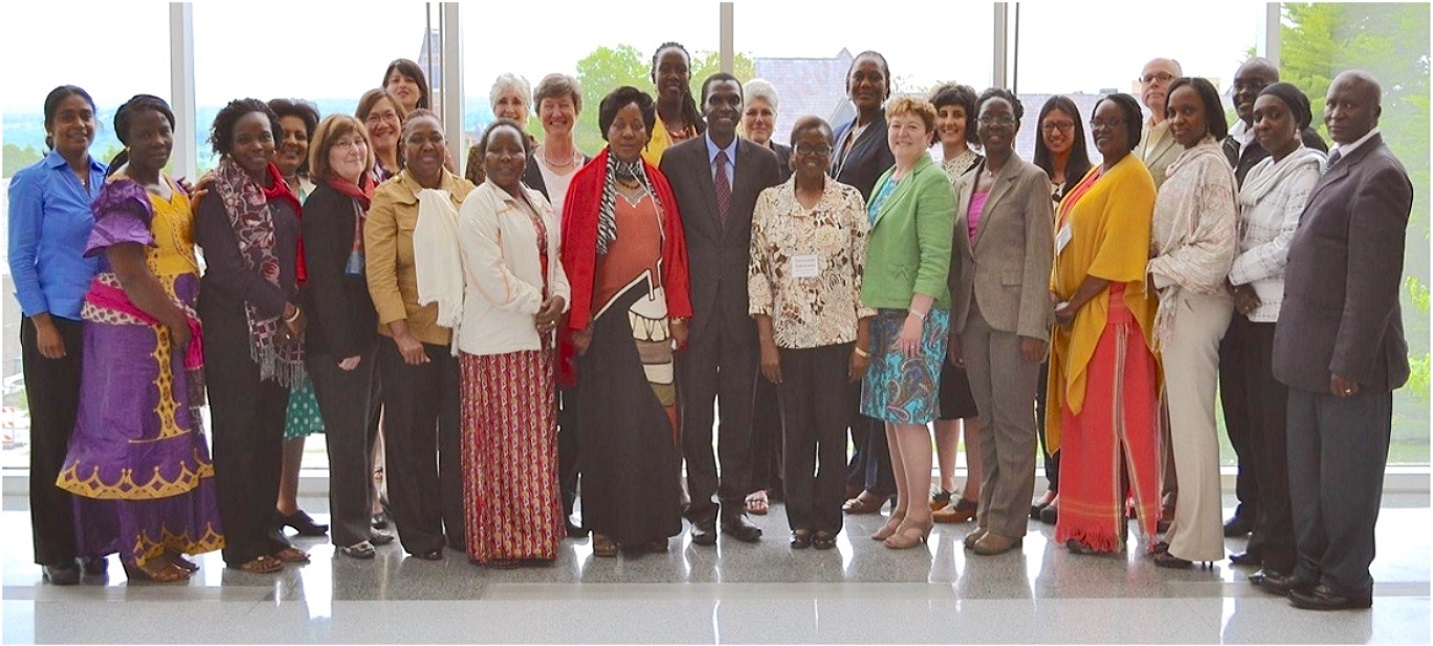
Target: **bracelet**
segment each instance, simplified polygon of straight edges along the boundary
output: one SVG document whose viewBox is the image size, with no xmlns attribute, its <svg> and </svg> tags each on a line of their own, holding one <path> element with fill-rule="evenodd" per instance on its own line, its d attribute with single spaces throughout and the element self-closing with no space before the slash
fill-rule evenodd
<svg viewBox="0 0 1433 646">
<path fill-rule="evenodd" d="M 853 350 L 856 355 L 862 358 L 869 358 L 869 353 L 865 350 L 859 347 L 853 347 Z"/>
<path fill-rule="evenodd" d="M 920 321 L 924 322 L 928 316 L 928 312 L 924 313 L 918 311 L 913 308 L 908 309 L 908 313 L 917 317 Z"/>
<path fill-rule="evenodd" d="M 285 317 L 284 320 L 285 323 L 293 323 L 298 320 L 299 317 L 302 313 L 300 306 L 295 306 L 295 313 L 290 317 Z"/>
</svg>

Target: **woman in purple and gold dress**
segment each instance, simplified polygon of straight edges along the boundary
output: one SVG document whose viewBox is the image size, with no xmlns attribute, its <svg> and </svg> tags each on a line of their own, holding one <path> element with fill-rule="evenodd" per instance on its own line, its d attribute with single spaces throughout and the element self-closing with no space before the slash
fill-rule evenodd
<svg viewBox="0 0 1433 646">
<path fill-rule="evenodd" d="M 162 172 L 173 148 L 174 115 L 161 98 L 138 94 L 117 111 L 113 127 L 127 151 L 110 164 L 111 176 L 93 204 L 95 222 L 85 254 L 102 256 L 100 272 L 86 295 L 84 306 L 84 363 L 77 423 L 57 485 L 75 495 L 78 548 L 83 556 L 98 557 L 117 552 L 129 577 L 166 582 L 184 582 L 198 566 L 182 556 L 216 550 L 224 546 L 210 460 L 198 411 L 203 398 L 202 357 L 198 322 L 194 307 L 200 279 L 193 245 L 193 215 L 186 193 Z"/>
</svg>

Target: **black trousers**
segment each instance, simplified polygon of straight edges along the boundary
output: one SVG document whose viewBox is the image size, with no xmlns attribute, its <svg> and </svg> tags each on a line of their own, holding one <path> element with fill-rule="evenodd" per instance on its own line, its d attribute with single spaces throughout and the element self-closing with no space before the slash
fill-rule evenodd
<svg viewBox="0 0 1433 646">
<path fill-rule="evenodd" d="M 1059 485 L 1060 454 L 1058 450 L 1052 454 L 1049 450 L 1046 435 L 1046 404 L 1048 377 L 1048 362 L 1041 362 L 1036 391 L 1035 402 L 1036 425 L 1041 449 L 1044 458 L 1045 472 L 1048 484 L 1047 490 L 1058 494 Z"/>
<path fill-rule="evenodd" d="M 784 494 L 783 475 L 783 441 L 782 416 L 779 403 L 778 386 L 763 377 L 758 377 L 755 389 L 755 398 L 752 428 L 752 441 L 751 456 L 752 464 L 751 491 L 767 490 L 771 500 L 781 499 Z"/>
<path fill-rule="evenodd" d="M 878 496 L 888 496 L 896 494 L 896 485 L 884 421 L 868 417 L 860 413 L 861 383 L 847 385 L 850 395 L 847 411 L 848 427 L 855 449 L 850 458 L 845 484 L 855 487 L 860 487 Z"/>
<path fill-rule="evenodd" d="M 1341 595 L 1362 596 L 1371 594 L 1373 581 L 1368 569 L 1375 555 L 1375 526 L 1379 511 L 1391 432 L 1392 392 L 1362 392 L 1349 398 L 1335 397 L 1328 392 L 1310 392 L 1290 387 L 1288 398 L 1288 454 L 1290 494 L 1296 538 L 1297 563 L 1295 575 L 1322 583 Z"/>
<path fill-rule="evenodd" d="M 559 481 L 565 519 L 570 523 L 575 508 L 580 482 L 581 464 L 579 456 L 579 403 L 577 386 L 559 388 L 557 417 L 558 425 L 558 459 Z"/>
<path fill-rule="evenodd" d="M 370 538 L 372 451 L 376 435 L 376 426 L 372 423 L 378 414 L 379 396 L 379 383 L 377 379 L 377 347 L 373 346 L 361 354 L 359 365 L 350 371 L 342 370 L 338 364 L 344 357 L 329 355 L 308 357 L 306 365 L 314 386 L 315 394 L 323 420 L 329 465 L 330 532 L 334 546 L 351 546 Z"/>
<path fill-rule="evenodd" d="M 414 366 L 404 363 L 395 341 L 387 336 L 379 340 L 379 365 L 384 413 L 386 473 L 391 511 L 403 548 L 412 555 L 432 551 L 445 545 L 465 551 L 460 448 L 460 372 L 458 362 L 447 347 L 422 344 L 430 362 Z"/>
<path fill-rule="evenodd" d="M 759 351 L 753 322 L 748 317 L 743 324 L 724 326 L 714 321 L 690 338 L 690 347 L 676 357 L 683 454 L 686 462 L 688 490 L 691 501 L 684 515 L 693 522 L 716 519 L 718 512 L 738 515 L 744 513 L 744 497 L 750 492 L 752 420 Z M 720 427 L 716 430 L 718 446 L 715 454 L 712 448 L 714 406 L 718 403 L 720 407 Z M 721 504 L 711 501 L 714 493 Z"/>
<path fill-rule="evenodd" d="M 1257 499 L 1243 504 L 1244 510 L 1255 509 L 1253 534 L 1248 544 L 1248 550 L 1261 556 L 1264 567 L 1282 573 L 1291 573 L 1295 563 L 1294 529 L 1290 499 L 1287 437 L 1288 387 L 1276 380 L 1271 369 L 1275 323 L 1255 323 L 1235 313 L 1225 339 L 1235 335 L 1240 354 L 1230 358 L 1233 364 L 1231 372 L 1239 372 L 1236 383 L 1242 387 L 1237 390 L 1225 389 L 1221 391 L 1227 423 L 1232 429 L 1236 424 L 1248 430 L 1250 474 L 1257 479 Z M 1231 410 L 1243 417 L 1236 421 L 1229 417 Z M 1221 356 L 1221 373 L 1225 371 Z"/>
<path fill-rule="evenodd" d="M 1247 370 L 1247 356 L 1258 351 L 1248 333 L 1249 320 L 1236 312 L 1219 346 L 1219 366 L 1218 373 L 1221 405 L 1225 420 L 1227 436 L 1236 455 L 1237 474 L 1235 491 L 1238 502 L 1234 514 L 1236 518 L 1257 521 L 1260 510 L 1260 479 L 1257 474 L 1258 464 L 1254 457 L 1253 440 L 1259 414 L 1256 409 L 1264 405 L 1246 395 L 1259 386 L 1248 383 L 1255 378 Z M 1261 552 L 1257 541 L 1251 541 L 1248 549 L 1255 553 Z M 1266 351 L 1271 353 L 1271 345 Z"/>
<path fill-rule="evenodd" d="M 786 511 L 791 530 L 827 531 L 834 535 L 841 531 L 843 523 L 844 478 L 850 389 L 847 374 L 853 344 L 846 343 L 809 349 L 780 349 L 782 382 L 778 387 L 783 430 Z"/>
<path fill-rule="evenodd" d="M 261 380 L 259 366 L 251 356 L 249 332 L 242 305 L 215 297 L 201 298 L 199 310 L 204 328 L 205 377 L 213 427 L 213 460 L 219 508 L 225 531 L 224 562 L 237 567 L 260 556 L 271 555 L 291 546 L 281 532 L 271 531 L 282 468 L 283 434 L 290 388 L 273 380 Z"/>
<path fill-rule="evenodd" d="M 80 393 L 83 339 L 83 323 L 51 315 L 51 319 L 59 332 L 66 355 L 59 359 L 47 359 L 39 352 L 36 327 L 29 317 L 22 318 L 20 336 L 23 375 L 31 421 L 30 432 L 30 509 L 35 563 L 42 565 L 72 564 L 77 556 L 73 503 L 70 494 L 55 485 L 67 454 L 68 443 L 74 430 Z"/>
</svg>

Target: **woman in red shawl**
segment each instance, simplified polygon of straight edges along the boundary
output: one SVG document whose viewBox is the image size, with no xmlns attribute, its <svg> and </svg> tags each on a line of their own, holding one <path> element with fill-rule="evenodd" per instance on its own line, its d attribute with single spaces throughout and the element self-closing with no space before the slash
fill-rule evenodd
<svg viewBox="0 0 1433 646">
<path fill-rule="evenodd" d="M 652 97 L 626 85 L 608 94 L 599 105 L 599 126 L 609 145 L 573 177 L 563 210 L 561 259 L 571 283 L 572 301 L 563 341 L 560 379 L 578 384 L 580 426 L 579 454 L 583 456 L 583 518 L 593 533 L 594 554 L 615 557 L 619 543 L 648 551 L 666 551 L 668 538 L 681 532 L 678 437 L 673 352 L 687 342 L 686 320 L 690 315 L 685 245 L 676 202 L 666 178 L 640 156 L 657 119 Z"/>
</svg>

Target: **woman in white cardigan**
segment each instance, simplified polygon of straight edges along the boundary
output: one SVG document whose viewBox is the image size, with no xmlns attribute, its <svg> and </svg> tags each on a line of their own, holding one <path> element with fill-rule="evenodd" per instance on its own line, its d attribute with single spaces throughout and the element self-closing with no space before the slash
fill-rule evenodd
<svg viewBox="0 0 1433 646">
<path fill-rule="evenodd" d="M 1240 412 L 1250 433 L 1253 469 L 1258 485 L 1257 518 L 1246 554 L 1257 555 L 1263 568 L 1248 578 L 1252 582 L 1291 577 L 1295 563 L 1294 533 L 1288 480 L 1286 410 L 1288 388 L 1274 378 L 1271 365 L 1274 327 L 1279 314 L 1289 246 L 1309 195 L 1319 178 L 1326 156 L 1320 151 L 1302 146 L 1300 134 L 1313 118 L 1308 98 L 1296 87 L 1287 83 L 1275 83 L 1262 90 L 1254 105 L 1254 132 L 1259 144 L 1272 155 L 1249 170 L 1238 197 L 1241 219 L 1239 246 L 1228 280 L 1236 307 L 1225 341 L 1232 349 L 1234 381 L 1221 391 L 1226 411 Z"/>
<path fill-rule="evenodd" d="M 557 473 L 554 330 L 569 301 L 570 289 L 559 259 L 559 220 L 542 194 L 520 183 L 530 151 L 527 137 L 515 122 L 501 119 L 487 128 L 478 145 L 487 180 L 464 200 L 458 216 L 458 238 L 463 264 L 463 315 L 457 338 L 462 378 L 462 461 L 467 550 L 473 562 L 494 567 L 514 567 L 520 562 L 555 560 L 564 529 Z"/>
<path fill-rule="evenodd" d="M 1151 258 L 1146 266 L 1150 282 L 1158 294 L 1159 304 L 1154 326 L 1155 339 L 1162 355 L 1169 428 L 1179 500 L 1164 543 L 1156 546 L 1155 562 L 1159 567 L 1189 568 L 1195 560 L 1208 564 L 1225 558 L 1222 529 L 1215 398 L 1219 346 L 1234 308 L 1225 284 L 1237 246 L 1238 223 L 1234 176 L 1217 143 L 1227 135 L 1227 126 L 1217 90 L 1203 78 L 1179 78 L 1170 85 L 1166 110 L 1174 137 L 1185 149 L 1168 168 L 1168 178 L 1159 190 L 1152 222 Z"/>
</svg>

